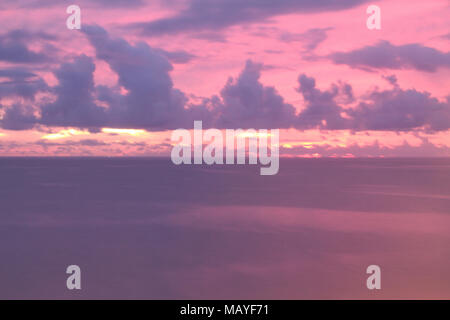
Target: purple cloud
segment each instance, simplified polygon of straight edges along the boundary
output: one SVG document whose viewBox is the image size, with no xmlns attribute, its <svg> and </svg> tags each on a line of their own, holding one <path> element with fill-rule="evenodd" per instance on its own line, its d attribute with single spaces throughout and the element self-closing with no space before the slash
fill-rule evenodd
<svg viewBox="0 0 450 320">
<path fill-rule="evenodd" d="M 352 87 L 346 84 L 333 85 L 330 90 L 322 91 L 316 88 L 316 84 L 315 79 L 302 74 L 298 80 L 300 85 L 298 90 L 302 95 L 306 105 L 306 108 L 301 111 L 296 120 L 296 127 L 300 129 L 320 128 L 325 129 L 346 129 L 352 126 L 351 125 L 350 121 L 342 116 L 343 109 L 336 101 L 339 97 L 343 97 L 348 101 L 353 100 Z"/>
<path fill-rule="evenodd" d="M 91 57 L 81 55 L 72 62 L 62 64 L 60 68 L 54 73 L 57 78 L 59 83 L 52 91 L 57 97 L 55 102 L 43 106 L 39 123 L 51 126 L 72 126 L 84 128 L 95 127 L 100 127 L 106 124 L 106 113 L 105 109 L 98 106 L 94 101 L 94 97 L 95 89 L 93 75 L 95 69 L 95 65 Z"/>
<path fill-rule="evenodd" d="M 353 130 L 381 130 L 406 131 L 424 127 L 426 129 L 435 131 L 442 130 L 446 130 L 450 128 L 450 101 L 448 98 L 446 102 L 441 102 L 434 98 L 427 92 L 420 92 L 414 89 L 404 90 L 395 87 L 393 90 L 375 91 L 370 94 L 368 102 L 360 102 L 356 109 L 348 110 L 348 114 L 353 118 Z"/>
<path fill-rule="evenodd" d="M 433 48 L 424 46 L 420 44 L 409 44 L 396 46 L 387 41 L 381 41 L 374 45 L 368 46 L 348 52 L 337 52 L 327 55 L 329 59 L 336 64 L 344 64 L 354 68 L 358 68 L 367 70 L 382 69 L 413 69 L 426 72 L 435 72 L 439 68 L 443 67 L 450 68 L 450 52 L 442 52 Z"/>
<path fill-rule="evenodd" d="M 143 34 L 148 35 L 174 34 L 184 32 L 200 32 L 215 31 L 219 29 L 223 29 L 234 25 L 262 21 L 274 16 L 283 14 L 300 12 L 304 13 L 330 11 L 344 10 L 361 4 L 367 2 L 367 0 L 343 0 L 339 1 L 331 0 L 314 1 L 308 0 L 280 0 L 276 1 L 268 0 L 248 0 L 244 1 L 236 0 L 189 0 L 187 8 L 174 16 L 144 23 L 136 23 L 129 26 L 139 29 Z"/>
<path fill-rule="evenodd" d="M 145 4 L 145 0 L 78 0 L 76 4 L 84 6 L 89 6 L 100 7 L 104 9 L 108 9 L 109 8 L 114 9 L 119 8 L 140 7 Z M 59 6 L 66 7 L 70 5 L 75 4 L 70 0 L 62 0 L 58 1 L 50 0 L 3 0 L 9 9 L 10 8 L 15 6 L 21 8 L 45 8 Z"/>
<path fill-rule="evenodd" d="M 280 35 L 279 39 L 284 42 L 290 42 L 299 41 L 303 43 L 303 47 L 305 51 L 311 51 L 315 50 L 318 46 L 320 44 L 327 39 L 327 31 L 334 29 L 330 27 L 331 28 L 313 28 L 306 31 L 302 33 L 295 33 L 285 32 Z"/>
<path fill-rule="evenodd" d="M 0 97 L 17 98 L 17 97 L 33 101 L 37 92 L 48 91 L 48 87 L 46 83 L 41 79 L 37 77 L 34 73 L 26 69 L 22 68 L 8 68 L 4 69 L 0 69 L 0 79 L 4 81 L 0 81 Z"/>
<path fill-rule="evenodd" d="M 162 55 L 166 57 L 171 63 L 176 64 L 184 64 L 188 63 L 197 57 L 197 56 L 183 50 L 169 51 L 161 49 L 154 49 L 157 51 Z"/>
<path fill-rule="evenodd" d="M 295 109 L 292 105 L 285 103 L 283 98 L 277 92 L 275 88 L 264 86 L 259 80 L 263 66 L 262 64 L 257 64 L 248 60 L 244 69 L 237 79 L 230 78 L 221 92 L 220 97 L 220 102 L 217 107 L 219 115 L 216 121 L 216 126 L 223 128 L 234 127 L 251 128 L 285 128 L 292 125 L 292 121 L 295 117 Z"/>
<path fill-rule="evenodd" d="M 96 26 L 85 26 L 83 30 L 91 44 L 96 50 L 96 55 L 98 59 L 104 60 L 119 77 L 119 85 L 129 91 L 123 96 L 116 90 L 103 88 L 103 95 L 109 97 L 110 108 L 108 122 L 116 127 L 135 127 L 153 129 L 166 129 L 181 123 L 183 118 L 185 104 L 187 99 L 183 93 L 173 87 L 173 83 L 169 73 L 173 68 L 165 55 L 161 53 L 161 49 L 155 49 L 142 42 L 133 46 L 124 40 L 111 38 L 105 30 Z"/>
<path fill-rule="evenodd" d="M 392 89 L 371 91 L 357 102 L 350 84 L 342 82 L 335 83 L 327 90 L 317 89 L 315 78 L 300 74 L 298 92 L 303 96 L 304 106 L 298 114 L 293 106 L 285 101 L 275 88 L 263 85 L 260 80 L 264 65 L 248 61 L 237 78 L 230 78 L 220 93 L 209 98 L 202 98 L 198 104 L 190 103 L 187 95 L 174 87 L 170 74 L 172 66 L 162 49 L 153 48 L 144 43 L 131 44 L 124 40 L 112 38 L 105 30 L 97 26 L 84 26 L 83 30 L 96 53 L 96 58 L 105 61 L 118 76 L 118 86 L 96 86 L 94 82 L 95 63 L 93 58 L 83 55 L 74 58 L 72 62 L 63 64 L 53 73 L 59 82 L 55 87 L 48 87 L 44 81 L 26 69 L 0 69 L 0 76 L 9 80 L 0 85 L 0 93 L 19 96 L 25 99 L 10 106 L 3 106 L 3 117 L 0 121 L 1 126 L 6 129 L 21 130 L 30 128 L 37 124 L 49 126 L 80 127 L 96 132 L 102 127 L 131 128 L 140 128 L 148 130 L 166 130 L 192 127 L 193 120 L 203 120 L 204 127 L 231 128 L 284 128 L 337 130 L 341 129 L 406 131 L 420 129 L 436 131 L 450 129 L 450 97 L 445 101 L 440 101 L 429 94 L 414 89 L 404 90 L 400 88 L 394 75 L 384 78 L 392 84 Z M 40 91 L 48 91 L 54 95 L 52 102 L 44 101 L 34 102 L 34 96 Z"/>
<path fill-rule="evenodd" d="M 50 62 L 50 56 L 45 52 L 38 52 L 29 49 L 27 44 L 33 41 L 54 40 L 54 37 L 45 33 L 34 33 L 21 30 L 14 30 L 0 36 L 0 61 L 12 63 L 35 63 Z"/>
</svg>

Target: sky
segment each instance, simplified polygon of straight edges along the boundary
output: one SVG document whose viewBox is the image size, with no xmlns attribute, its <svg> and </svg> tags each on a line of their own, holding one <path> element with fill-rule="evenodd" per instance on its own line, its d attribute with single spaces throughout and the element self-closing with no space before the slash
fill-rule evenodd
<svg viewBox="0 0 450 320">
<path fill-rule="evenodd" d="M 312 0 L 86 0 L 70 1 L 30 0 L 3 0 L 0 6 L 0 156 L 168 156 L 172 148 L 171 131 L 178 128 L 192 129 L 194 120 L 202 120 L 204 128 L 235 129 L 280 129 L 280 155 L 287 157 L 395 157 L 450 156 L 450 3 L 446 0 L 412 1 Z M 378 5 L 381 11 L 381 30 L 369 30 L 365 24 L 369 16 L 365 11 L 369 5 Z M 67 29 L 67 7 L 74 4 L 81 8 L 81 30 Z"/>
</svg>

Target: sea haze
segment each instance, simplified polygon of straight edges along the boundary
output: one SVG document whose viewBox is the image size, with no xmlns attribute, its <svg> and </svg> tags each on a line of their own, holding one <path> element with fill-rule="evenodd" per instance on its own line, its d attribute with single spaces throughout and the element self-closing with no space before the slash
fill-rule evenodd
<svg viewBox="0 0 450 320">
<path fill-rule="evenodd" d="M 276 176 L 260 176 L 258 166 L 241 165 L 217 166 L 173 165 L 170 159 L 128 158 L 0 158 L 0 298 L 67 299 L 79 298 L 198 299 L 331 299 L 450 298 L 450 159 L 282 159 Z M 70 291 L 66 288 L 66 267 L 73 264 L 82 267 L 82 289 Z M 366 287 L 366 268 L 373 264 L 381 266 L 381 291 L 369 291 Z"/>
</svg>

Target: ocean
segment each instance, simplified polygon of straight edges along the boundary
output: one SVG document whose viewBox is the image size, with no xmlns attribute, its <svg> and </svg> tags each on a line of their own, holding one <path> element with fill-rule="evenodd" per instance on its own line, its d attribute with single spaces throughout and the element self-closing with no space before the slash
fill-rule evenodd
<svg viewBox="0 0 450 320">
<path fill-rule="evenodd" d="M 0 299 L 397 299 L 450 299 L 450 159 L 281 159 L 279 174 L 272 176 L 260 176 L 258 166 L 240 165 L 224 166 L 188 165 L 176 166 L 166 158 L 0 158 Z M 81 267 L 81 290 L 68 290 L 66 269 L 70 264 Z M 377 264 L 381 270 L 381 290 L 368 290 L 366 267 Z"/>
</svg>

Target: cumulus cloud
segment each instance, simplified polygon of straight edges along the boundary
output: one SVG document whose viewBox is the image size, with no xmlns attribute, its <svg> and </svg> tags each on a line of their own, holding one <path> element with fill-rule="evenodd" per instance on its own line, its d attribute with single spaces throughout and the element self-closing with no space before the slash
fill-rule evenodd
<svg viewBox="0 0 450 320">
<path fill-rule="evenodd" d="M 118 76 L 119 80 L 119 85 L 128 91 L 124 96 L 110 91 L 109 97 L 115 96 L 115 100 L 111 102 L 109 114 L 109 122 L 116 127 L 123 127 L 156 128 L 166 129 L 177 124 L 184 112 L 184 105 L 187 99 L 182 92 L 174 88 L 169 72 L 174 68 L 160 50 L 155 50 L 143 42 L 133 45 L 122 39 L 113 39 L 103 28 L 96 26 L 85 26 L 83 31 L 96 51 L 97 58 L 105 61 Z"/>
<path fill-rule="evenodd" d="M 286 102 L 274 87 L 264 85 L 260 80 L 263 65 L 248 60 L 243 70 L 236 78 L 229 78 L 220 93 L 211 97 L 202 98 L 196 104 L 189 102 L 188 95 L 175 88 L 170 75 L 172 64 L 161 49 L 151 47 L 145 43 L 132 44 L 122 39 L 113 38 L 99 26 L 84 26 L 83 31 L 95 50 L 97 59 L 105 61 L 118 76 L 118 83 L 114 87 L 94 84 L 95 59 L 82 54 L 70 62 L 62 64 L 53 72 L 59 83 L 50 88 L 40 79 L 26 69 L 0 69 L 0 77 L 8 79 L 4 86 L 0 83 L 0 93 L 15 94 L 25 99 L 3 108 L 0 124 L 3 128 L 17 130 L 28 129 L 37 124 L 51 126 L 83 128 L 95 132 L 104 127 L 155 130 L 167 130 L 179 128 L 191 128 L 194 120 L 202 120 L 204 127 L 229 128 L 284 128 L 338 130 L 345 129 L 358 131 L 367 130 L 380 130 L 403 131 L 422 129 L 436 131 L 450 129 L 450 97 L 445 101 L 440 101 L 429 94 L 415 89 L 401 89 L 394 74 L 384 78 L 391 83 L 392 88 L 384 90 L 374 89 L 358 99 L 354 96 L 352 86 L 344 81 L 335 83 L 325 90 L 318 89 L 315 78 L 303 74 L 298 77 L 298 91 L 303 97 L 303 104 L 298 115 L 294 106 Z M 49 91 L 55 98 L 51 101 L 34 101 L 33 96 L 40 91 Z"/>
<path fill-rule="evenodd" d="M 48 89 L 55 97 L 55 102 L 45 103 L 39 106 L 40 117 L 36 116 L 36 112 L 32 112 L 33 107 L 15 105 L 7 108 L 1 122 L 3 127 L 16 129 L 29 128 L 33 123 L 42 125 L 87 128 L 93 131 L 105 126 L 121 128 L 142 128 L 150 130 L 161 130 L 172 129 L 192 124 L 194 117 L 199 115 L 203 107 L 192 109 L 185 109 L 187 99 L 182 92 L 174 88 L 169 72 L 173 69 L 166 55 L 171 54 L 173 59 L 177 59 L 181 62 L 191 57 L 180 51 L 175 53 L 153 48 L 144 43 L 132 45 L 122 39 L 113 39 L 102 27 L 92 26 L 84 26 L 83 31 L 95 49 L 97 58 L 105 61 L 118 76 L 119 82 L 117 87 L 95 86 L 94 79 L 95 64 L 93 58 L 83 55 L 75 57 L 73 61 L 61 65 L 54 73 L 59 85 Z M 20 76 L 19 70 L 4 70 L 4 76 Z M 21 86 L 15 85 L 14 90 L 19 90 Z M 125 89 L 126 93 L 121 92 L 121 88 Z M 43 86 L 40 90 L 48 88 Z"/>
<path fill-rule="evenodd" d="M 246 66 L 237 79 L 230 78 L 221 92 L 220 97 L 221 99 L 216 108 L 219 115 L 216 122 L 217 126 L 222 128 L 226 127 L 237 128 L 235 127 L 250 128 L 285 128 L 291 126 L 292 121 L 295 117 L 295 109 L 292 105 L 285 103 L 283 98 L 277 93 L 276 88 L 265 86 L 259 81 L 263 64 L 257 64 L 247 60 Z"/>
<path fill-rule="evenodd" d="M 315 79 L 302 74 L 299 78 L 300 86 L 298 90 L 303 96 L 306 106 L 298 116 L 297 128 L 318 128 L 331 130 L 346 129 L 357 131 L 372 130 L 407 131 L 422 128 L 433 131 L 446 130 L 450 128 L 450 98 L 443 102 L 433 97 L 427 92 L 423 92 L 413 89 L 404 90 L 399 87 L 395 76 L 386 77 L 393 85 L 393 89 L 381 90 L 376 89 L 369 92 L 355 106 L 349 107 L 346 102 L 355 102 L 352 91 L 352 87 L 348 84 L 343 83 L 333 84 L 329 90 L 322 91 L 316 88 Z M 343 101 L 338 104 L 338 100 Z"/>
<path fill-rule="evenodd" d="M 450 100 L 443 102 L 439 101 L 426 92 L 421 92 L 414 89 L 403 90 L 397 87 L 392 90 L 376 91 L 370 93 L 367 101 L 360 102 L 356 108 L 348 110 L 348 114 L 353 118 L 353 130 L 381 130 L 404 131 L 422 128 L 435 131 L 442 130 L 446 130 L 450 128 Z"/>
<path fill-rule="evenodd" d="M 11 106 L 7 108 L 5 113 L 0 121 L 1 127 L 8 130 L 25 130 L 33 128 L 36 124 L 37 119 L 33 109 L 27 104 L 16 103 Z"/>
<path fill-rule="evenodd" d="M 367 70 L 382 69 L 413 69 L 426 72 L 436 72 L 440 67 L 450 68 L 450 52 L 442 52 L 433 48 L 418 44 L 394 45 L 387 41 L 381 41 L 374 45 L 371 45 L 358 49 L 347 52 L 337 52 L 327 55 L 329 59 L 336 64 L 344 64 L 354 68 L 358 68 Z"/>
<path fill-rule="evenodd" d="M 299 114 L 296 121 L 296 127 L 300 129 L 318 128 L 334 130 L 337 129 L 345 129 L 351 127 L 350 121 L 342 116 L 343 108 L 337 103 L 337 99 L 342 96 L 349 100 L 353 100 L 353 95 L 351 86 L 342 83 L 333 85 L 330 90 L 320 91 L 316 86 L 315 79 L 303 74 L 298 78 L 299 86 L 298 90 L 302 95 L 306 106 Z"/>
<path fill-rule="evenodd" d="M 84 128 L 95 127 L 99 127 L 106 124 L 106 119 L 105 110 L 97 105 L 94 100 L 94 94 L 95 88 L 93 76 L 95 65 L 92 59 L 84 54 L 75 58 L 73 62 L 69 63 L 65 63 L 54 73 L 59 83 L 53 90 L 57 98 L 55 102 L 42 106 L 42 115 L 39 123 L 51 126 L 71 126 Z"/>
</svg>

